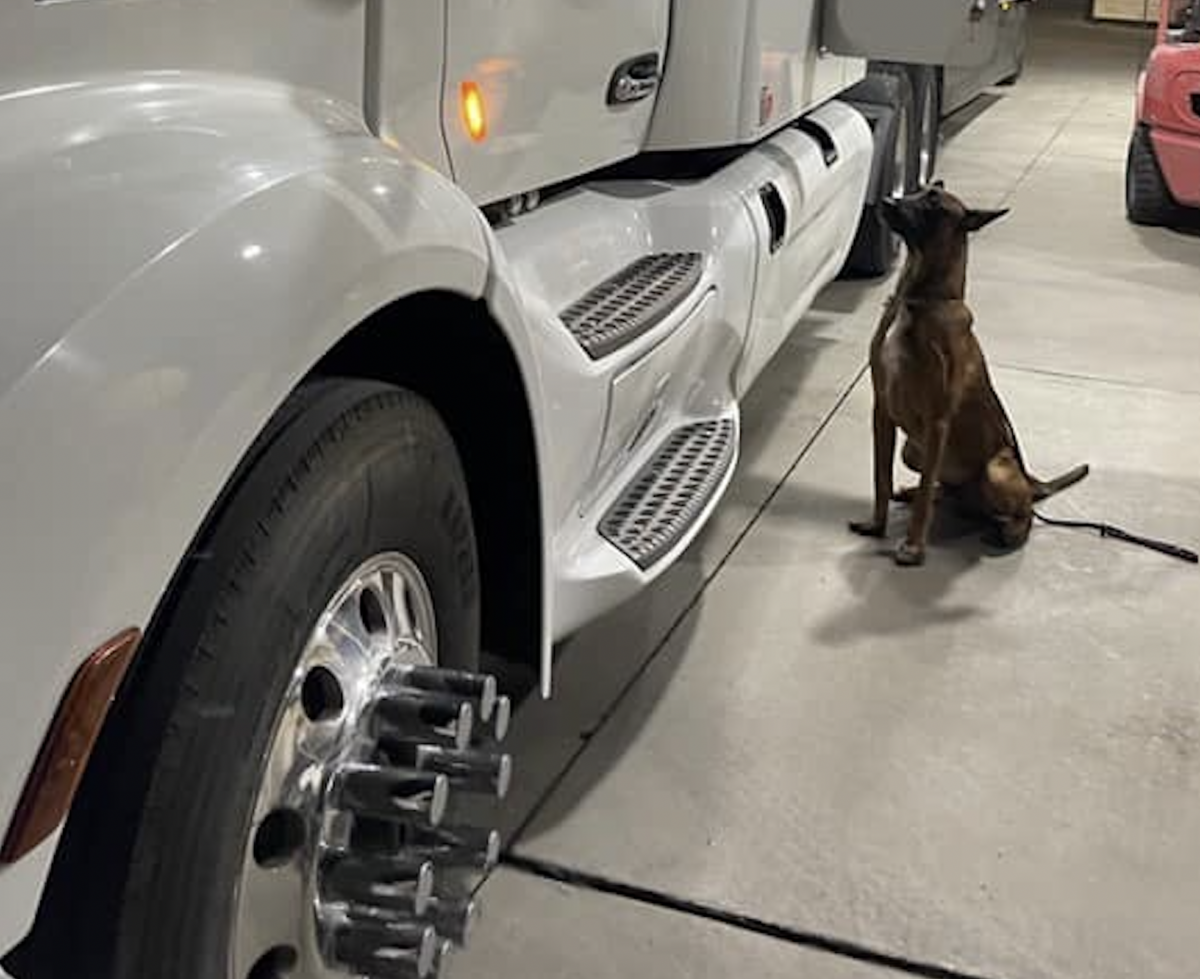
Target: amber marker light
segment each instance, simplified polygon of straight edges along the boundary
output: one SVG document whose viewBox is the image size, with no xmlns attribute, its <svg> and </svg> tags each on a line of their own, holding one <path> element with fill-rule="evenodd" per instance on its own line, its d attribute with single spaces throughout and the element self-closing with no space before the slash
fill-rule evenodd
<svg viewBox="0 0 1200 979">
<path fill-rule="evenodd" d="M 0 864 L 11 864 L 27 854 L 54 832 L 66 817 L 111 704 L 135 654 L 141 635 L 138 629 L 126 629 L 94 651 L 76 672 L 62 700 L 25 785 L 0 852 Z"/>
<path fill-rule="evenodd" d="M 462 119 L 467 132 L 471 139 L 476 142 L 481 142 L 487 138 L 488 132 L 488 124 L 486 108 L 483 94 L 478 84 L 472 81 L 466 81 L 461 84 L 460 103 Z"/>
</svg>

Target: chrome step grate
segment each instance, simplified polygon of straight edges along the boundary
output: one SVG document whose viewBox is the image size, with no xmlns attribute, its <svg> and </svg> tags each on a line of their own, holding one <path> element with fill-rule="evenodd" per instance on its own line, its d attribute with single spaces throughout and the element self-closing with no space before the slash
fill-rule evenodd
<svg viewBox="0 0 1200 979">
<path fill-rule="evenodd" d="M 599 533 L 644 570 L 664 556 L 685 534 L 717 491 L 735 456 L 736 434 L 734 422 L 728 418 L 689 424 L 673 432 L 602 519 L 599 528 Z"/>
<path fill-rule="evenodd" d="M 694 289 L 702 276 L 703 258 L 699 252 L 653 254 L 642 257 L 595 288 L 564 311 L 560 317 L 584 351 L 595 361 L 605 357 L 641 336 L 658 323 Z"/>
</svg>

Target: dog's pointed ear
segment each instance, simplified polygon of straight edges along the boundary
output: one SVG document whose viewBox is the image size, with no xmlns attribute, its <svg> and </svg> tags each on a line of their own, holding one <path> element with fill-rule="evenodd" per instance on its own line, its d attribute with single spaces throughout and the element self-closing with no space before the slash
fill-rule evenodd
<svg viewBox="0 0 1200 979">
<path fill-rule="evenodd" d="M 962 222 L 963 228 L 969 232 L 976 232 L 1008 214 L 1009 208 L 995 210 L 980 210 L 972 209 L 967 211 Z"/>
</svg>

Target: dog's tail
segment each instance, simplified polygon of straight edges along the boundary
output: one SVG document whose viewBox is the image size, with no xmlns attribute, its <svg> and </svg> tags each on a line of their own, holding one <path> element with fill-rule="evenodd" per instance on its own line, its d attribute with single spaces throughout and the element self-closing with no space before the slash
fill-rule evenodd
<svg viewBox="0 0 1200 979">
<path fill-rule="evenodd" d="M 1088 476 L 1091 468 L 1086 464 L 1082 464 L 1051 480 L 1044 481 L 1031 476 L 1029 478 L 1034 491 L 1035 502 L 1041 502 L 1080 482 Z"/>
<path fill-rule="evenodd" d="M 1090 467 L 1086 464 L 1082 464 L 1051 480 L 1045 481 L 1034 476 L 1027 467 L 1014 429 L 1006 409 L 993 390 L 991 394 L 993 406 L 1003 421 L 1009 443 L 1016 457 L 1018 465 L 1033 489 L 1035 503 L 1043 501 L 1082 481 L 1089 475 Z"/>
</svg>

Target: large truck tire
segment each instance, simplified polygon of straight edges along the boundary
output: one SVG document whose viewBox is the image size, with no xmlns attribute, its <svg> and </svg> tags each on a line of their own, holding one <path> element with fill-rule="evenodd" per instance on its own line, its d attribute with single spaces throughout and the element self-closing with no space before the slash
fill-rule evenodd
<svg viewBox="0 0 1200 979">
<path fill-rule="evenodd" d="M 1167 184 L 1156 156 L 1148 127 L 1140 123 L 1135 128 L 1130 141 L 1127 155 L 1125 191 L 1127 217 L 1131 223 L 1146 226 L 1170 226 L 1178 223 L 1184 218 L 1183 209 L 1175 200 Z"/>
<path fill-rule="evenodd" d="M 868 77 L 848 91 L 843 99 L 856 107 L 872 126 L 875 140 L 875 152 L 867 199 L 854 242 L 842 274 L 853 279 L 884 276 L 892 270 L 900 253 L 900 240 L 885 222 L 880 204 L 884 199 L 909 193 L 916 189 L 916 177 L 911 165 L 915 156 L 916 120 L 912 85 L 908 74 L 902 67 L 873 66 Z"/>
<path fill-rule="evenodd" d="M 53 975 L 113 979 L 279 979 L 291 975 L 434 975 L 450 944 L 462 940 L 471 914 L 467 876 L 488 869 L 498 854 L 498 838 L 476 817 L 463 823 L 454 804 L 482 795 L 491 807 L 506 788 L 510 763 L 495 746 L 507 727 L 508 705 L 491 678 L 478 675 L 481 583 L 465 475 L 450 434 L 431 405 L 413 394 L 378 382 L 322 379 L 304 388 L 221 506 L 146 639 L 131 686 L 118 701 L 102 759 L 63 843 L 76 875 L 69 881 L 73 935 L 90 922 L 88 939 L 59 944 Z"/>
</svg>

